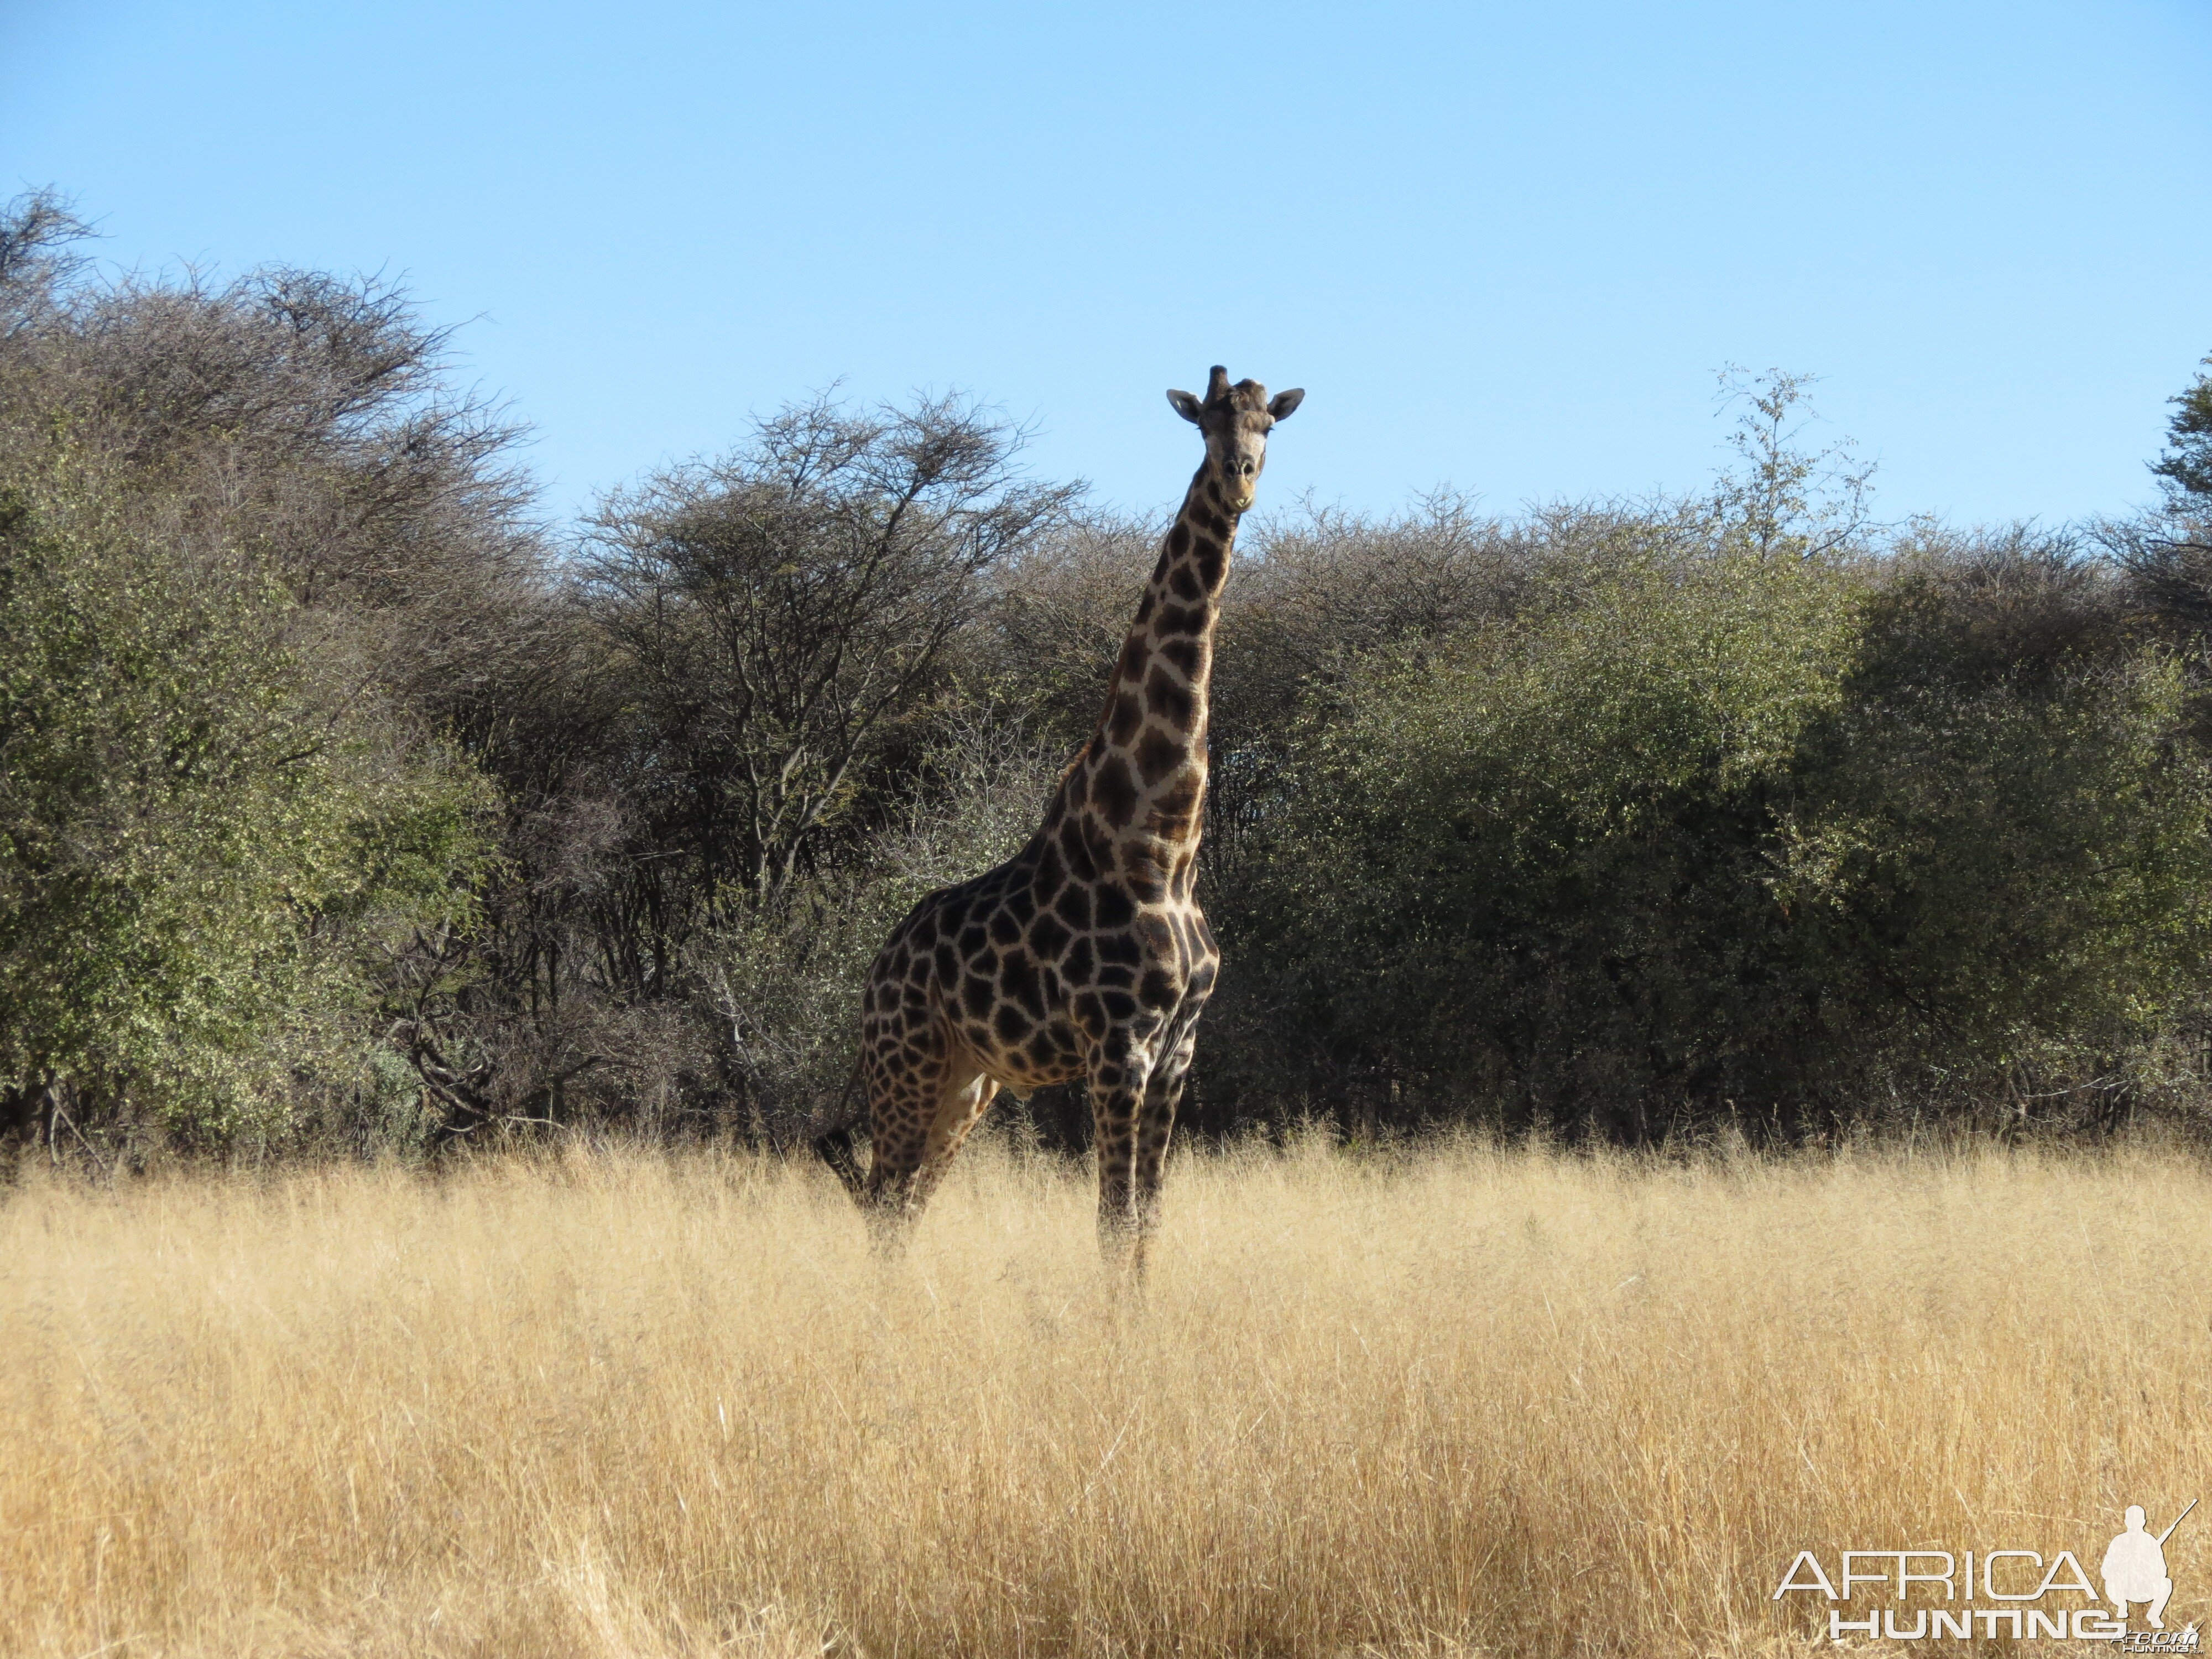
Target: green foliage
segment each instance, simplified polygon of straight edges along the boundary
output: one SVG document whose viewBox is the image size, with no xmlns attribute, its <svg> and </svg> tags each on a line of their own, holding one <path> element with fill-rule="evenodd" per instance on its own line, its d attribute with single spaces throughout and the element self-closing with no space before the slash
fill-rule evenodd
<svg viewBox="0 0 2212 1659">
<path fill-rule="evenodd" d="M 966 403 L 787 408 L 723 459 L 644 479 L 559 544 L 537 521 L 507 424 L 449 384 L 441 342 L 390 284 L 276 269 L 228 283 L 97 277 L 73 250 L 85 227 L 49 193 L 0 215 L 0 1134 L 69 1117 L 91 1147 L 149 1126 L 210 1146 L 313 1133 L 369 1150 L 585 1121 L 791 1139 L 845 1086 L 866 963 L 908 905 L 1018 847 L 1058 768 L 1088 735 L 1158 536 L 1021 473 L 1021 431 Z M 2212 376 L 2174 400 L 2164 512 L 2095 530 L 2112 559 L 2088 559 L 2063 535 L 1872 526 L 1847 442 L 1808 452 L 1804 376 L 1723 377 L 1741 464 L 1702 499 L 1554 506 L 1500 520 L 1446 492 L 1383 521 L 1324 510 L 1246 525 L 1218 641 L 1203 896 L 1225 952 L 1185 1110 L 1201 1128 L 1314 1113 L 1549 1121 L 1633 1139 L 1726 1116 L 1802 1130 L 1881 1109 L 2206 1097 L 2212 826 L 2204 642 L 2212 634 Z"/>
<path fill-rule="evenodd" d="M 2207 944 L 2212 775 L 2184 737 L 2189 693 L 2182 661 L 2152 647 L 2021 672 L 2016 651 L 1992 669 L 1962 637 L 1975 631 L 1925 571 L 1778 561 L 1726 545 L 1715 551 L 1631 545 L 1606 569 L 1577 563 L 1549 573 L 1526 615 L 1373 665 L 1370 693 L 1311 732 L 1259 877 L 1232 891 L 1224 943 L 1269 963 L 1275 1029 L 1305 1034 L 1304 1069 L 1369 1103 L 1407 1095 L 1429 1110 L 1587 1124 L 1632 1138 L 1724 1109 L 1791 1120 L 1850 1114 L 1894 1091 L 2103 1067 L 2199 1006 Z"/>
<path fill-rule="evenodd" d="M 864 416 L 823 400 L 761 422 L 750 445 L 712 466 L 680 470 L 606 502 L 595 522 L 589 562 L 591 608 L 634 691 L 633 747 L 650 755 L 658 775 L 638 794 L 651 802 L 654 853 L 682 861 L 682 872 L 725 921 L 724 897 L 753 907 L 770 904 L 817 860 L 820 844 L 866 813 L 866 784 L 902 721 L 928 703 L 951 642 L 980 612 L 983 575 L 1064 510 L 1069 491 L 1025 483 L 1015 465 L 1020 435 L 964 404 L 945 399 Z"/>
<path fill-rule="evenodd" d="M 1826 564 L 1694 549 L 1663 538 L 1627 541 L 1545 573 L 1528 612 L 1374 665 L 1370 691 L 1312 734 L 1246 915 L 1224 918 L 1224 941 L 1249 935 L 1248 951 L 1297 960 L 1302 1028 L 1360 1052 L 1360 1069 L 1443 1101 L 1471 1090 L 1532 1093 L 1551 1108 L 1591 1110 L 1607 1089 L 1635 1094 L 1651 1067 L 1680 1078 L 1711 1058 L 1699 1009 L 1724 999 L 1742 934 L 1772 908 L 1752 839 L 1806 731 L 1840 706 L 1864 602 L 1864 582 Z"/>
<path fill-rule="evenodd" d="M 2168 452 L 2153 465 L 2153 469 L 2179 496 L 2212 499 L 2212 374 L 2200 374 L 2192 386 L 2172 400 L 2176 411 L 2170 420 Z"/>
<path fill-rule="evenodd" d="M 826 875 L 788 889 L 769 905 L 739 913 L 717 935 L 706 976 L 713 1006 L 729 1045 L 729 1069 L 750 1115 L 770 1127 L 801 1121 L 841 1093 L 848 1079 L 860 1030 L 860 992 L 876 951 L 916 902 L 938 888 L 966 879 L 1012 854 L 1033 832 L 1056 771 L 1057 754 L 1034 743 L 1018 725 L 987 720 L 936 737 L 927 752 L 932 787 L 872 836 L 864 855 Z"/>
<path fill-rule="evenodd" d="M 472 819 L 483 798 L 473 776 L 443 757 L 396 769 L 374 723 L 325 697 L 287 629 L 293 610 L 280 587 L 236 557 L 161 545 L 127 528 L 94 477 L 81 474 L 60 488 L 0 493 L 0 634 L 11 647 L 0 665 L 0 1089 L 65 1087 L 79 1098 L 129 1103 L 174 1130 L 215 1139 L 282 1121 L 295 1069 L 331 1060 L 336 1016 L 368 1003 L 368 959 L 397 930 L 467 912 L 467 887 L 483 857 Z"/>
<path fill-rule="evenodd" d="M 1816 418 L 1807 404 L 1807 388 L 1818 378 L 1772 368 L 1756 377 L 1733 368 L 1722 374 L 1720 404 L 1740 412 L 1729 441 L 1744 465 L 1717 479 L 1713 501 L 1716 523 L 1730 543 L 1765 557 L 1820 557 L 1846 547 L 1862 528 L 1864 497 L 1875 465 L 1854 461 L 1852 441 L 1841 440 L 1820 451 L 1806 451 L 1796 443 Z"/>
<path fill-rule="evenodd" d="M 1778 899 L 1797 906 L 1825 999 L 1846 1036 L 1863 1045 L 1880 1040 L 1928 1065 L 1992 1072 L 2020 1065 L 2104 1067 L 2166 1024 L 2193 1016 L 2201 999 L 2207 945 L 2212 783 L 2201 748 L 2191 740 L 2191 661 L 2160 647 L 2116 642 L 2039 662 L 2015 647 L 1997 662 L 1978 652 L 1929 570 L 1908 569 L 1891 582 L 1870 618 L 1863 672 L 1850 703 L 1800 758 L 1801 800 L 1783 829 Z"/>
</svg>

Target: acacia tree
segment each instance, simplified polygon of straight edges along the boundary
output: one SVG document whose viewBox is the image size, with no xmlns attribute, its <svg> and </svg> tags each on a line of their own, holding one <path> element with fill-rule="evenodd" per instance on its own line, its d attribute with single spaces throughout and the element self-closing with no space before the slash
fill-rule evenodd
<svg viewBox="0 0 2212 1659">
<path fill-rule="evenodd" d="M 2212 373 L 2201 373 L 2191 386 L 2170 400 L 2176 412 L 2169 418 L 2167 450 L 2151 466 L 2163 492 L 2162 509 L 2097 527 L 2099 538 L 2130 575 L 2135 595 L 2145 608 L 2186 636 L 2201 638 L 2212 631 Z"/>
<path fill-rule="evenodd" d="M 1845 437 L 1818 451 L 1805 450 L 1797 441 L 1818 417 L 1808 403 L 1808 389 L 1819 377 L 1772 368 L 1756 376 L 1732 365 L 1719 374 L 1718 412 L 1734 410 L 1737 417 L 1728 441 L 1744 465 L 1717 477 L 1712 498 L 1713 513 L 1729 540 L 1751 547 L 1759 557 L 1816 558 L 1846 550 L 1864 526 L 1867 495 L 1876 464 L 1856 459 L 1854 441 Z"/>
<path fill-rule="evenodd" d="M 2177 412 L 2169 419 L 2169 450 L 2152 466 L 2180 506 L 2191 496 L 2201 512 L 2204 501 L 2212 500 L 2212 372 L 2201 373 L 2191 386 L 2171 400 Z M 2206 368 L 2212 370 L 2212 356 L 2205 360 Z"/>
<path fill-rule="evenodd" d="M 948 398 L 860 412 L 823 398 L 761 421 L 748 444 L 720 461 L 671 471 L 607 500 L 592 521 L 586 549 L 589 603 L 616 652 L 632 719 L 626 760 L 638 773 L 631 796 L 642 817 L 618 922 L 641 981 L 655 979 L 688 927 L 774 904 L 849 818 L 896 726 L 915 716 L 944 669 L 947 645 L 974 620 L 986 596 L 980 578 L 1063 513 L 1077 488 L 1028 483 L 1017 465 L 1024 434 L 974 405 Z"/>
</svg>

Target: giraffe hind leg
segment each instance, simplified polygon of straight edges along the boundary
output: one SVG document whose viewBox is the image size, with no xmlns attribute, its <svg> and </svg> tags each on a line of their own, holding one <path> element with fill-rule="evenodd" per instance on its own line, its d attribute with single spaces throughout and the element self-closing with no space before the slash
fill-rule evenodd
<svg viewBox="0 0 2212 1659">
<path fill-rule="evenodd" d="M 917 1214 L 941 1181 L 953 1157 L 993 1102 L 1000 1085 L 981 1073 L 949 1080 L 939 1099 L 939 1109 L 915 1182 L 912 1206 Z"/>
<path fill-rule="evenodd" d="M 997 1084 L 976 1074 L 945 1088 L 926 1133 L 909 1127 L 916 1120 L 903 1120 L 900 1134 L 883 1146 L 872 1166 L 863 1203 L 877 1252 L 888 1257 L 899 1255 L 962 1142 L 996 1093 Z"/>
<path fill-rule="evenodd" d="M 871 1158 L 858 1197 L 879 1249 L 894 1250 L 903 1237 L 916 1179 L 926 1153 L 927 1121 L 923 1091 L 926 1084 L 909 1069 L 872 1066 L 868 1079 Z"/>
<path fill-rule="evenodd" d="M 949 1162 L 997 1090 L 964 1055 L 949 1034 L 939 1028 L 925 1034 L 896 1066 L 872 1067 L 869 1079 L 872 1158 L 861 1196 L 880 1248 L 896 1249 L 927 1203 Z"/>
</svg>

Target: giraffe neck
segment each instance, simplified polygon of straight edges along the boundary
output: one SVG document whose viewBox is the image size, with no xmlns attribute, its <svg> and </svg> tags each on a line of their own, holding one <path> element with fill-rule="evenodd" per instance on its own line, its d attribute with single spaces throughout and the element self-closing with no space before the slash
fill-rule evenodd
<svg viewBox="0 0 2212 1659">
<path fill-rule="evenodd" d="M 1199 468 L 1164 544 L 1114 671 L 1097 729 L 1077 768 L 1092 817 L 1112 841 L 1137 842 L 1158 858 L 1164 873 L 1176 866 L 1178 852 L 1194 854 L 1200 838 L 1207 761 L 1208 702 L 1215 629 L 1239 515 L 1227 508 L 1210 460 Z"/>
</svg>

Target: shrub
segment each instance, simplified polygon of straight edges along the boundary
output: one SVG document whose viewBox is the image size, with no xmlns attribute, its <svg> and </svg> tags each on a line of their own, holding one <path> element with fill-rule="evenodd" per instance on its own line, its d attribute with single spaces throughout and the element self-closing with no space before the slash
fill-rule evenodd
<svg viewBox="0 0 2212 1659">
<path fill-rule="evenodd" d="M 0 666 L 0 1085 L 22 1109 L 107 1117 L 131 1109 L 187 1137 L 210 1140 L 282 1127 L 296 1073 L 348 1066 L 338 1015 L 374 1006 L 369 956 L 410 927 L 463 917 L 482 853 L 472 817 L 485 798 L 470 769 L 433 744 L 396 764 L 373 700 L 349 704 L 325 694 L 294 631 L 298 616 L 280 586 L 230 550 L 161 544 L 137 536 L 104 507 L 98 477 L 81 474 L 36 495 L 19 488 L 0 495 L 0 634 L 11 647 Z"/>
</svg>

